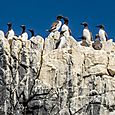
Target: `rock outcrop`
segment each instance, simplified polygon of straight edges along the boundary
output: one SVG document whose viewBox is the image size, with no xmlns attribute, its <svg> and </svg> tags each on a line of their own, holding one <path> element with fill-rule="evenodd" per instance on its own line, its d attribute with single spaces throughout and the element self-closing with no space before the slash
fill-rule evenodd
<svg viewBox="0 0 115 115">
<path fill-rule="evenodd" d="M 4 38 L 0 38 L 0 115 L 115 115 L 115 44 L 110 41 L 104 42 L 102 50 L 95 50 L 91 47 L 84 47 L 79 45 L 75 39 L 71 36 L 67 39 L 67 43 L 64 48 L 60 49 L 55 49 L 56 38 L 59 36 L 59 33 L 55 33 L 54 37 L 50 36 L 44 41 L 43 37 L 38 37 L 37 40 L 23 42 L 15 37 L 12 41 L 8 42 L 8 40 Z"/>
</svg>

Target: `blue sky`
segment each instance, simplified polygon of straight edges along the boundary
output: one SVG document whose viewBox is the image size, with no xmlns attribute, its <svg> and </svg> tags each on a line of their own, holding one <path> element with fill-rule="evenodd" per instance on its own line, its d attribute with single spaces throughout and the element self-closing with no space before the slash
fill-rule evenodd
<svg viewBox="0 0 115 115">
<path fill-rule="evenodd" d="M 115 0 L 3 0 L 1 1 L 0 12 L 0 29 L 5 31 L 6 33 L 7 27 L 6 25 L 10 20 L 13 24 L 13 28 L 18 35 L 20 34 L 21 30 L 19 26 L 22 24 L 24 24 L 28 27 L 26 28 L 31 28 L 35 30 L 36 35 L 38 34 L 44 37 L 46 37 L 48 34 L 45 30 L 49 28 L 53 21 L 55 21 L 56 16 L 60 14 L 61 14 L 69 18 L 69 26 L 72 31 L 74 38 L 76 38 L 76 39 L 81 36 L 82 30 L 83 29 L 81 25 L 79 24 L 83 21 L 85 21 L 89 23 L 89 28 L 90 30 L 93 34 L 94 36 L 98 31 L 98 29 L 94 27 L 98 24 L 104 24 L 105 26 L 105 30 L 107 31 L 109 38 L 114 38 L 115 36 Z"/>
</svg>

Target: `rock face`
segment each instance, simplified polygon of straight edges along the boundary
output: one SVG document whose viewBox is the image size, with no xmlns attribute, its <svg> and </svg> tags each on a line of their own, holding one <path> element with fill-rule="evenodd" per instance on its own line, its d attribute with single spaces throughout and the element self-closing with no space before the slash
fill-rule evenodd
<svg viewBox="0 0 115 115">
<path fill-rule="evenodd" d="M 0 39 L 0 115 L 115 115 L 115 44 L 110 41 L 103 43 L 103 50 L 94 50 L 93 48 L 80 46 L 71 36 L 67 39 L 67 43 L 64 48 L 60 49 L 55 49 L 56 39 L 53 38 L 58 37 L 59 33 L 55 33 L 56 35 L 48 37 L 45 41 L 42 37 L 37 37 L 38 40 L 22 42 L 17 38 L 13 38 L 13 40 L 9 43 L 7 39 L 3 38 Z"/>
</svg>

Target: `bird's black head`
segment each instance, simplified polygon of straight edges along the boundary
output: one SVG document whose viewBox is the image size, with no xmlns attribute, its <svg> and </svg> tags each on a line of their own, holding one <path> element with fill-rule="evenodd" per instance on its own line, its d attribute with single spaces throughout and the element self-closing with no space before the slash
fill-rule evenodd
<svg viewBox="0 0 115 115">
<path fill-rule="evenodd" d="M 28 31 L 33 32 L 35 31 L 32 29 L 28 29 Z"/>
<path fill-rule="evenodd" d="M 63 17 L 64 22 L 69 22 L 69 21 L 68 17 Z"/>
<path fill-rule="evenodd" d="M 64 23 L 64 24 L 68 24 L 69 20 L 67 17 L 63 17 Z"/>
<path fill-rule="evenodd" d="M 87 27 L 88 25 L 88 23 L 87 22 L 83 22 L 80 24 L 85 26 L 83 27 Z"/>
<path fill-rule="evenodd" d="M 103 24 L 99 24 L 101 25 L 96 26 L 97 28 L 104 29 L 104 25 Z"/>
<path fill-rule="evenodd" d="M 58 20 L 60 20 L 64 17 L 62 15 L 58 15 L 56 18 Z"/>
<path fill-rule="evenodd" d="M 31 37 L 35 36 L 34 35 L 34 30 L 33 29 L 29 29 L 27 30 L 31 32 Z"/>
<path fill-rule="evenodd" d="M 8 26 L 12 26 L 12 23 L 10 22 L 7 23 Z"/>
<path fill-rule="evenodd" d="M 23 34 L 25 32 L 26 28 L 26 26 L 24 25 L 19 26 L 22 28 L 22 33 L 20 34 Z"/>
<path fill-rule="evenodd" d="M 19 26 L 23 29 L 26 29 L 26 26 L 24 25 Z"/>
<path fill-rule="evenodd" d="M 10 22 L 7 23 L 8 29 L 9 30 L 11 30 L 12 26 L 12 23 Z"/>
</svg>

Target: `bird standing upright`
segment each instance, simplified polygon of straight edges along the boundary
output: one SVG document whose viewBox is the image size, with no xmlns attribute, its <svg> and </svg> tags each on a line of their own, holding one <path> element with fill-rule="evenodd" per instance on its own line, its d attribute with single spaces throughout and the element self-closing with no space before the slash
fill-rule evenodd
<svg viewBox="0 0 115 115">
<path fill-rule="evenodd" d="M 26 31 L 26 26 L 24 25 L 19 26 L 23 29 L 22 30 L 20 37 L 19 35 L 19 39 L 22 39 L 22 41 L 27 41 L 28 39 L 28 35 Z"/>
<path fill-rule="evenodd" d="M 71 31 L 69 27 L 68 28 L 68 23 L 69 21 L 67 17 L 63 17 L 64 21 L 64 23 L 62 27 L 61 31 L 66 31 L 63 33 L 65 37 L 69 37 L 71 35 Z"/>
<path fill-rule="evenodd" d="M 44 39 L 39 35 L 35 36 L 34 30 L 32 29 L 27 29 L 30 31 L 31 35 L 30 42 L 31 40 L 31 48 L 37 49 L 41 50 L 39 49 L 43 50 L 44 44 Z"/>
<path fill-rule="evenodd" d="M 100 39 L 102 41 L 107 41 L 108 40 L 108 36 L 104 29 L 104 25 L 99 25 L 95 27 L 99 28 L 99 33 L 98 31 Z"/>
<path fill-rule="evenodd" d="M 91 33 L 88 28 L 88 23 L 87 22 L 84 22 L 80 24 L 84 26 L 83 33 L 82 37 L 83 35 L 86 39 L 86 41 L 90 46 L 91 44 L 91 40 L 92 38 Z"/>
<path fill-rule="evenodd" d="M 35 37 L 34 30 L 32 29 L 27 29 L 30 31 L 31 35 L 31 36 L 30 40 L 34 38 Z"/>
<path fill-rule="evenodd" d="M 66 37 L 64 36 L 64 32 L 66 31 L 61 31 L 60 34 L 60 36 L 57 43 L 56 44 L 56 48 L 55 49 L 59 48 L 59 49 L 63 48 L 64 44 L 65 46 L 66 41 Z"/>
<path fill-rule="evenodd" d="M 47 29 L 48 32 L 53 32 L 58 31 L 61 27 L 62 24 L 61 19 L 64 17 L 60 15 L 58 17 L 57 15 L 56 21 L 52 23 L 51 27 L 48 31 Z"/>
<path fill-rule="evenodd" d="M 7 23 L 8 29 L 8 30 L 6 34 L 6 38 L 9 40 L 10 39 L 12 39 L 12 38 L 15 34 L 12 28 L 12 23 L 11 22 Z"/>
</svg>

